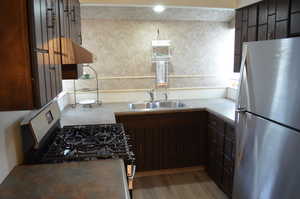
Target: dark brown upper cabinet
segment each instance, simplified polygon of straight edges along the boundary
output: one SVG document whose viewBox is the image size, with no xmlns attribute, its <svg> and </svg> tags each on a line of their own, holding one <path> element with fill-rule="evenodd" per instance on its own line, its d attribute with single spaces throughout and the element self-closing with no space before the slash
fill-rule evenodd
<svg viewBox="0 0 300 199">
<path fill-rule="evenodd" d="M 275 35 L 276 21 L 276 16 L 274 15 L 272 15 L 268 17 L 268 31 L 267 38 L 268 40 L 272 40 L 275 39 Z"/>
<path fill-rule="evenodd" d="M 300 0 L 264 0 L 260 2 L 243 8 L 238 9 L 236 13 L 236 21 L 239 21 L 236 24 L 235 50 L 234 71 L 238 72 L 240 71 L 241 53 L 243 42 L 248 41 L 257 41 L 279 39 L 291 37 L 300 36 Z M 249 24 L 246 28 L 246 21 Z M 242 20 L 240 19 L 241 17 L 242 14 Z"/>
<path fill-rule="evenodd" d="M 75 43 L 79 45 L 83 44 L 82 43 L 81 23 L 80 8 L 80 4 L 79 0 L 60 0 L 60 4 L 61 22 L 61 37 L 64 37 L 69 38 Z M 82 64 L 66 64 L 62 63 L 62 79 L 77 79 L 81 77 L 83 73 L 83 68 Z M 67 47 L 63 45 L 62 44 L 62 49 Z M 63 52 L 67 50 L 63 49 Z"/>
<path fill-rule="evenodd" d="M 276 21 L 287 20 L 289 16 L 289 0 L 276 0 Z"/>
<path fill-rule="evenodd" d="M 258 19 L 259 17 L 258 24 L 261 25 L 266 24 L 268 21 L 268 5 L 266 1 L 263 1 L 259 3 L 258 6 L 259 7 L 258 12 Z"/>
<path fill-rule="evenodd" d="M 268 6 L 268 15 L 272 15 L 276 13 L 276 0 L 265 0 L 263 1 L 267 2 Z"/>
<path fill-rule="evenodd" d="M 298 0 L 291 0 L 291 13 L 298 12 L 300 12 L 300 1 Z"/>
<path fill-rule="evenodd" d="M 291 15 L 290 26 L 290 36 L 300 36 L 300 12 L 298 13 L 294 13 Z"/>
<path fill-rule="evenodd" d="M 276 33 L 275 38 L 278 39 L 287 38 L 288 36 L 288 22 L 287 20 L 283 20 L 285 21 L 276 22 Z"/>
<path fill-rule="evenodd" d="M 257 24 L 258 10 L 258 5 L 256 4 L 253 5 L 248 8 L 248 25 L 249 27 L 254 26 L 258 25 Z"/>
<path fill-rule="evenodd" d="M 257 40 L 260 41 L 267 40 L 268 26 L 267 24 L 263 25 L 259 25 L 258 28 L 258 36 Z"/>
<path fill-rule="evenodd" d="M 80 45 L 81 41 L 80 5 L 78 0 L 12 0 L 2 2 L 0 10 L 2 14 L 0 21 L 0 37 L 1 45 L 0 56 L 1 60 L 0 93 L 0 111 L 25 110 L 39 109 L 56 97 L 62 90 L 62 53 L 63 47 L 61 41 L 61 37 L 71 38 Z"/>
<path fill-rule="evenodd" d="M 298 0 L 291 0 L 291 7 L 290 24 L 290 36 L 300 36 L 300 1 Z"/>
<path fill-rule="evenodd" d="M 36 109 L 41 107 L 50 101 L 61 92 L 61 85 L 60 64 L 56 56 L 60 57 L 60 51 L 59 42 L 56 37 L 59 30 L 57 25 L 58 21 L 58 17 L 55 8 L 55 1 L 50 5 L 48 1 L 40 0 L 12 0 L 3 2 L 1 8 L 2 17 L 1 18 L 1 54 L 1 67 L 2 71 L 0 81 L 0 111 L 25 110 Z"/>
</svg>

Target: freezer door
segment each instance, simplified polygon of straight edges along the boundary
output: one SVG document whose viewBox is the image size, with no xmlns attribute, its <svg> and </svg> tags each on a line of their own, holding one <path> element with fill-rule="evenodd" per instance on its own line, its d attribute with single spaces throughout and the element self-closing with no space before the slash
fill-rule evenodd
<svg viewBox="0 0 300 199">
<path fill-rule="evenodd" d="M 291 38 L 289 39 L 285 39 L 268 41 L 252 42 L 247 43 L 244 45 L 243 58 L 244 64 L 242 66 L 242 71 L 240 88 L 238 100 L 238 108 L 243 108 L 250 112 L 296 129 L 300 129 L 300 91 L 299 93 L 300 85 L 300 38 Z"/>
<path fill-rule="evenodd" d="M 300 133 L 290 129 L 269 121 L 255 116 L 249 113 L 239 113 L 237 116 L 237 151 L 235 167 L 234 189 L 233 198 L 236 199 L 299 199 L 300 195 Z"/>
</svg>

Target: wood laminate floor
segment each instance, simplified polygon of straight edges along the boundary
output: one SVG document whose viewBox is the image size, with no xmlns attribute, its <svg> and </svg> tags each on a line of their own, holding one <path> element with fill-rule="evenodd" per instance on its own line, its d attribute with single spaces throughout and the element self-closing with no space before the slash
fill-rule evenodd
<svg viewBox="0 0 300 199">
<path fill-rule="evenodd" d="M 207 175 L 204 171 L 197 171 L 195 172 L 190 172 L 184 173 L 153 176 L 138 177 L 135 180 L 133 196 L 134 199 L 228 199 L 225 195 L 217 186 Z"/>
</svg>

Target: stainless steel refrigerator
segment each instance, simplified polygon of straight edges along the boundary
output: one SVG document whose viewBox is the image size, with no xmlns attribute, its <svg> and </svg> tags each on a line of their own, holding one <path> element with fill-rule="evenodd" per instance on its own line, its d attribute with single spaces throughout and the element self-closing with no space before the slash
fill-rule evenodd
<svg viewBox="0 0 300 199">
<path fill-rule="evenodd" d="M 245 43 L 243 50 L 243 55 L 240 86 L 236 111 L 237 135 L 237 150 L 235 168 L 233 199 L 300 199 L 300 38 L 286 39 Z"/>
</svg>

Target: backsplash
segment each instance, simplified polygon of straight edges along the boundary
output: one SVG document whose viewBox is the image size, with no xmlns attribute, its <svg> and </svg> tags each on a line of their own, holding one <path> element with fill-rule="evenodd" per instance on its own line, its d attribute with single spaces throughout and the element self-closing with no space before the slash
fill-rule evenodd
<svg viewBox="0 0 300 199">
<path fill-rule="evenodd" d="M 96 58 L 96 62 L 92 65 L 99 74 L 99 89 L 105 93 L 122 91 L 148 89 L 154 87 L 154 67 L 151 61 L 151 41 L 157 39 L 157 31 L 158 27 L 160 31 L 160 39 L 167 39 L 172 41 L 172 56 L 170 70 L 170 88 L 174 89 L 209 88 L 215 88 L 226 87 L 228 84 L 228 78 L 231 73 L 233 66 L 234 31 L 227 22 L 176 21 L 111 20 L 93 19 L 82 19 L 83 46 L 95 54 Z M 88 80 L 84 80 L 77 83 L 78 88 L 95 88 L 95 83 Z M 63 84 L 65 91 L 73 91 L 73 80 L 66 80 Z"/>
</svg>

